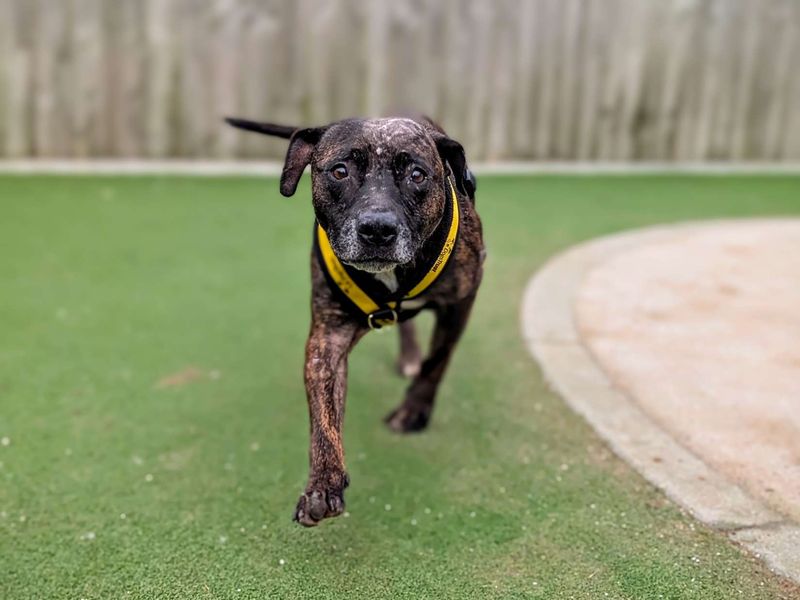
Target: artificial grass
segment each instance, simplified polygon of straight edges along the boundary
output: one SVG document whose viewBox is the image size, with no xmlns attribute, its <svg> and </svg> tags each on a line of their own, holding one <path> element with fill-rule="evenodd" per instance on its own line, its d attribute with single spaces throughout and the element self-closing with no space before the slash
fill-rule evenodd
<svg viewBox="0 0 800 600">
<path fill-rule="evenodd" d="M 303 343 L 308 326 L 310 206 L 307 181 L 293 200 L 279 197 L 276 180 L 249 179 L 0 177 L 0 439 L 0 540 L 0 598 L 681 598 L 798 598 L 798 589 L 775 576 L 720 535 L 694 522 L 612 455 L 584 423 L 548 390 L 520 338 L 518 308 L 524 283 L 549 255 L 574 243 L 609 232 L 661 222 L 711 217 L 800 213 L 799 177 L 537 177 L 481 178 L 478 202 L 489 250 L 486 275 L 472 321 L 443 384 L 430 430 L 407 438 L 389 432 L 379 420 L 400 400 L 405 383 L 393 374 L 396 333 L 368 335 L 351 356 L 345 442 L 352 484 L 346 494 L 348 515 L 307 531 L 289 521 L 307 469 L 307 414 L 302 382 Z"/>
</svg>

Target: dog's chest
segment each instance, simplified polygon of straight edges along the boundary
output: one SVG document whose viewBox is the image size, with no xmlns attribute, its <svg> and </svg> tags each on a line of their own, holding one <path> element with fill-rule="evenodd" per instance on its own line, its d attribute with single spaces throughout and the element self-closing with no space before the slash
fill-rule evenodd
<svg viewBox="0 0 800 600">
<path fill-rule="evenodd" d="M 374 274 L 375 279 L 381 283 L 388 289 L 390 293 L 396 292 L 399 286 L 396 274 L 394 269 L 391 270 Z"/>
<path fill-rule="evenodd" d="M 395 271 L 391 270 L 386 272 L 376 273 L 372 276 L 379 282 L 391 293 L 395 293 L 399 287 L 399 283 Z M 415 310 L 423 307 L 428 301 L 420 297 L 409 300 L 404 300 L 402 303 L 402 308 L 406 310 Z"/>
<path fill-rule="evenodd" d="M 415 310 L 421 308 L 427 304 L 427 300 L 420 298 L 416 298 L 409 300 L 404 300 L 402 303 L 402 308 L 405 310 Z"/>
</svg>

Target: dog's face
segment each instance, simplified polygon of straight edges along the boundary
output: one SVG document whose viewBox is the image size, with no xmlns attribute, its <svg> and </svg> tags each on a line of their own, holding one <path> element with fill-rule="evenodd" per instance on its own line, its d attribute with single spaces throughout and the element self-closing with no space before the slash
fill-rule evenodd
<svg viewBox="0 0 800 600">
<path fill-rule="evenodd" d="M 305 165 L 311 164 L 314 209 L 317 219 L 328 235 L 332 248 L 341 261 L 360 269 L 377 273 L 411 262 L 442 219 L 449 190 L 446 186 L 446 162 L 454 170 L 456 184 L 461 187 L 465 164 L 462 147 L 435 129 L 414 120 L 403 118 L 361 120 L 352 119 L 338 122 L 324 128 L 300 130 L 292 137 L 281 181 L 281 190 L 284 195 L 293 195 Z"/>
</svg>

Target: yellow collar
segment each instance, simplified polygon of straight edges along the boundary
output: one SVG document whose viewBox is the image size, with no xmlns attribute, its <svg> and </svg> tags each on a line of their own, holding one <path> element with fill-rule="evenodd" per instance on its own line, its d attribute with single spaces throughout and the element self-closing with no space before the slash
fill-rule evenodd
<svg viewBox="0 0 800 600">
<path fill-rule="evenodd" d="M 459 226 L 459 210 L 458 201 L 454 186 L 448 177 L 447 182 L 452 198 L 452 214 L 450 226 L 445 241 L 437 258 L 421 280 L 397 301 L 390 301 L 382 305 L 377 302 L 358 286 L 333 251 L 328 236 L 321 226 L 317 226 L 317 240 L 324 265 L 330 278 L 339 289 L 366 317 L 368 326 L 372 329 L 397 324 L 400 303 L 420 295 L 433 284 L 444 269 L 454 248 Z"/>
</svg>

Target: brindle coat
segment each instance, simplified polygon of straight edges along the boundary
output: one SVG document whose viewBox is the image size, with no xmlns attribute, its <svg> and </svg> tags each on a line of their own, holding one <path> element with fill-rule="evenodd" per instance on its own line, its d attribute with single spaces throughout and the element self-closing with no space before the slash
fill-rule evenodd
<svg viewBox="0 0 800 600">
<path fill-rule="evenodd" d="M 401 404 L 384 419 L 391 429 L 398 432 L 422 431 L 430 419 L 437 389 L 456 344 L 468 319 L 482 275 L 484 252 L 481 223 L 474 206 L 475 182 L 466 166 L 463 148 L 427 118 L 411 119 L 343 120 L 325 127 L 305 129 L 233 119 L 227 121 L 238 128 L 291 139 L 281 180 L 281 193 L 292 196 L 305 166 L 311 165 L 313 203 L 317 220 L 328 233 L 335 253 L 350 265 L 358 259 L 346 233 L 352 219 L 367 206 L 389 200 L 408 226 L 408 245 L 414 250 L 410 263 L 396 262 L 393 271 L 401 287 L 416 264 L 438 254 L 440 244 L 426 243 L 442 221 L 446 200 L 445 178 L 449 176 L 456 184 L 460 218 L 459 236 L 446 268 L 431 287 L 418 299 L 437 316 L 428 356 L 422 361 L 412 321 L 399 324 L 401 345 L 398 368 L 402 374 L 414 377 Z M 342 439 L 349 352 L 369 330 L 363 317 L 342 302 L 324 274 L 316 252 L 311 253 L 312 294 L 310 332 L 306 346 L 305 381 L 310 418 L 310 473 L 306 487 L 297 504 L 294 519 L 305 526 L 312 526 L 324 519 L 344 512 L 343 490 L 348 486 Z M 411 163 L 424 165 L 429 182 L 421 187 L 410 185 L 403 174 L 410 156 Z M 343 186 L 327 174 L 345 158 L 352 161 L 354 176 Z"/>
</svg>

